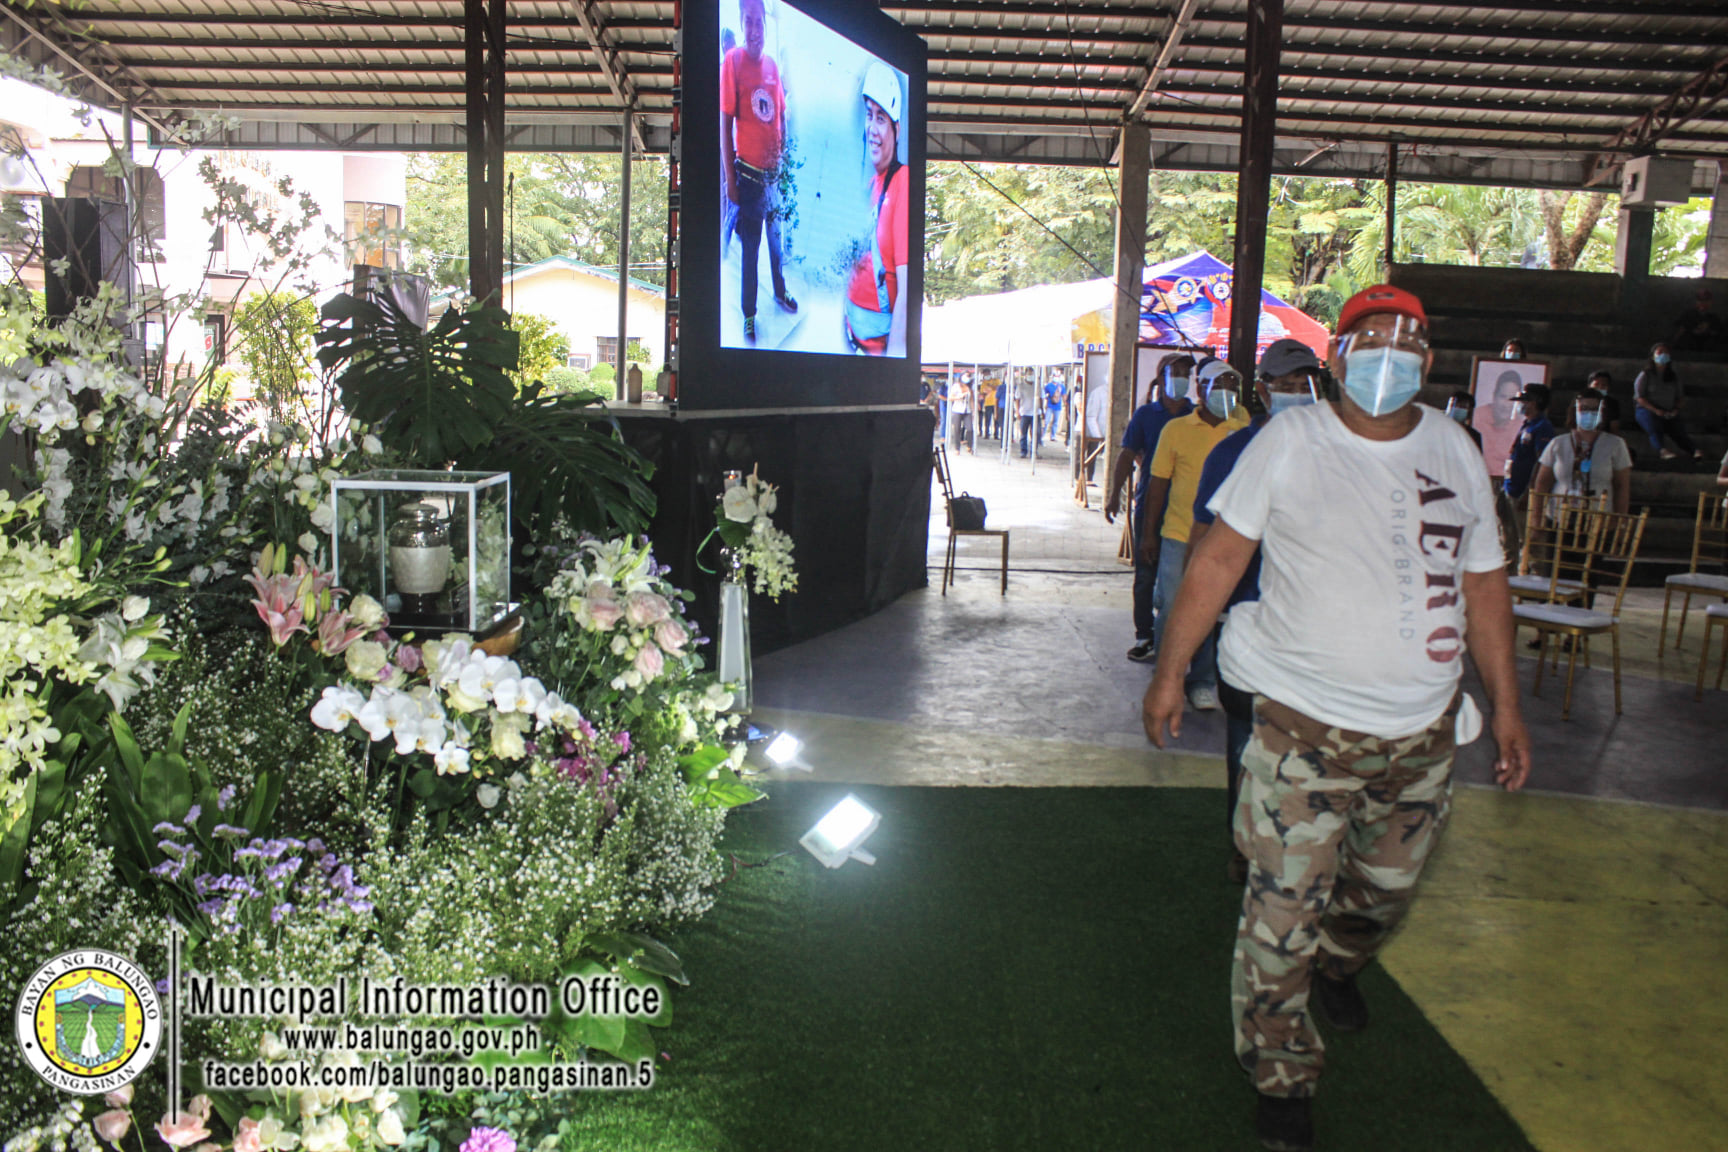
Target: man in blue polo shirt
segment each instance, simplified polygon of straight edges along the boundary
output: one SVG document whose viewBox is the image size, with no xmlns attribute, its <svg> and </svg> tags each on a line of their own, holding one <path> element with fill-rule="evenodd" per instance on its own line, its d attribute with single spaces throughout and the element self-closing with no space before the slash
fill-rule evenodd
<svg viewBox="0 0 1728 1152">
<path fill-rule="evenodd" d="M 1158 567 L 1143 560 L 1140 546 L 1141 510 L 1149 482 L 1151 461 L 1163 428 L 1170 420 L 1187 415 L 1194 408 L 1188 397 L 1195 360 L 1190 355 L 1178 354 L 1165 357 L 1158 367 L 1158 384 L 1146 403 L 1134 412 L 1123 438 L 1122 449 L 1112 470 L 1104 511 L 1106 521 L 1112 524 L 1121 507 L 1121 491 L 1136 460 L 1140 467 L 1134 490 L 1130 519 L 1134 556 L 1133 611 L 1136 643 L 1126 654 L 1131 661 L 1150 663 L 1156 660 L 1155 629 L 1153 598 Z"/>
<path fill-rule="evenodd" d="M 1258 365 L 1255 388 L 1260 395 L 1262 414 L 1255 416 L 1249 426 L 1229 435 L 1209 453 L 1202 471 L 1194 507 L 1194 520 L 1189 539 L 1190 555 L 1216 518 L 1207 506 L 1236 464 L 1243 451 L 1271 416 L 1289 408 L 1311 404 L 1322 398 L 1322 365 L 1313 351 L 1297 339 L 1284 338 L 1268 346 Z M 1242 754 L 1253 731 L 1253 694 L 1236 687 L 1221 675 L 1218 694 L 1227 720 L 1227 833 L 1232 832 L 1242 773 Z M 1260 560 L 1257 552 L 1227 603 L 1226 611 L 1240 603 L 1259 599 Z M 1235 884 L 1245 883 L 1248 862 L 1232 842 L 1232 858 L 1227 872 Z"/>
</svg>

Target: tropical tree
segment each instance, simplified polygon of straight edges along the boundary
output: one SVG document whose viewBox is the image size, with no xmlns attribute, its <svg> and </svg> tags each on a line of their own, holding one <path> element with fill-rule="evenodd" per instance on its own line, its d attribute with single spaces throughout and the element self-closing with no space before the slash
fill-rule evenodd
<svg viewBox="0 0 1728 1152">
<path fill-rule="evenodd" d="M 584 153 L 520 154 L 506 156 L 506 173 L 514 194 L 506 199 L 505 259 L 521 266 L 559 255 L 608 268 L 617 267 L 621 194 L 621 164 L 618 155 Z M 457 153 L 421 153 L 410 158 L 404 232 L 409 269 L 429 276 L 440 288 L 462 288 L 468 279 L 466 160 Z M 666 161 L 662 156 L 637 157 L 632 167 L 631 250 L 634 277 L 663 285 L 667 215 Z"/>
</svg>

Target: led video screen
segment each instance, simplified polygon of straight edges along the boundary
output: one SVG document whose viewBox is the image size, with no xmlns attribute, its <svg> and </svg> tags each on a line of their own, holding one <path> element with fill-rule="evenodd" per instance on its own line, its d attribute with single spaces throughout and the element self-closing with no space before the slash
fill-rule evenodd
<svg viewBox="0 0 1728 1152">
<path fill-rule="evenodd" d="M 699 0 L 685 8 L 683 83 L 685 105 L 680 396 L 693 405 L 720 407 L 916 403 L 923 251 L 924 51 L 922 40 L 871 6 L 815 0 Z"/>
<path fill-rule="evenodd" d="M 905 141 L 908 75 L 787 4 L 767 8 L 763 0 L 722 0 L 720 7 L 720 141 L 722 189 L 720 344 L 725 347 L 905 357 L 910 194 Z"/>
</svg>

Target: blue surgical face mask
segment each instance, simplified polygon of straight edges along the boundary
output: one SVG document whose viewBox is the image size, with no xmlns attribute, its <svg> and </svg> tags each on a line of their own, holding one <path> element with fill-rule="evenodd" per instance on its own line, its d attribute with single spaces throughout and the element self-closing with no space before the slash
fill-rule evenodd
<svg viewBox="0 0 1728 1152">
<path fill-rule="evenodd" d="M 1458 405 L 1449 405 L 1446 415 L 1461 425 L 1468 425 L 1471 420 L 1472 413 L 1471 409 Z"/>
<path fill-rule="evenodd" d="M 1600 426 L 1602 413 L 1598 410 L 1581 410 L 1576 413 L 1576 423 L 1579 430 L 1584 431 L 1596 431 Z"/>
<path fill-rule="evenodd" d="M 1385 345 L 1377 348 L 1350 351 L 1345 357 L 1344 387 L 1351 400 L 1370 415 L 1378 417 L 1397 411 L 1411 402 L 1420 391 L 1424 358 L 1422 354 Z"/>
<path fill-rule="evenodd" d="M 1170 399 L 1178 401 L 1185 399 L 1189 392 L 1190 377 L 1185 375 L 1177 375 L 1167 372 L 1165 379 L 1165 391 Z"/>
<path fill-rule="evenodd" d="M 1655 364 L 1659 366 L 1667 366 L 1671 361 L 1671 355 L 1665 352 L 1655 354 L 1652 359 Z"/>
<path fill-rule="evenodd" d="M 1307 392 L 1298 393 L 1268 392 L 1270 414 L 1275 415 L 1293 408 L 1311 405 L 1315 402 L 1313 395 Z"/>
<path fill-rule="evenodd" d="M 1206 399 L 1206 405 L 1209 412 L 1220 419 L 1229 419 L 1236 409 L 1238 398 L 1237 393 L 1233 390 L 1214 387 L 1208 393 Z"/>
</svg>

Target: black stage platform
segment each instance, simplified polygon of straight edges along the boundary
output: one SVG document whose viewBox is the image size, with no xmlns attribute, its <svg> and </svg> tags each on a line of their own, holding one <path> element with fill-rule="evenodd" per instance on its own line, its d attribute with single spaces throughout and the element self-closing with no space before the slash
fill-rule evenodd
<svg viewBox="0 0 1728 1152">
<path fill-rule="evenodd" d="M 697 550 L 711 530 L 724 470 L 757 468 L 762 479 L 779 487 L 775 523 L 793 537 L 800 587 L 778 604 L 752 594 L 750 607 L 752 647 L 758 655 L 825 633 L 880 610 L 911 589 L 925 586 L 933 413 L 917 405 L 854 408 L 676 411 L 662 405 L 610 404 L 628 442 L 656 465 L 652 484 L 660 502 L 650 530 L 657 558 L 670 567 L 673 582 L 698 594 L 690 610 L 707 637 L 716 636 L 720 557 L 718 541 L 710 541 L 698 560 Z"/>
</svg>

